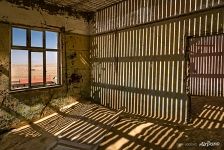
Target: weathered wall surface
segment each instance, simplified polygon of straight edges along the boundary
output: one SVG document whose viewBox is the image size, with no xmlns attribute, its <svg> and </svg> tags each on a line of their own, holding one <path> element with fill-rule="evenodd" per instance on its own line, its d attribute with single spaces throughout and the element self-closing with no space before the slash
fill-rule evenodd
<svg viewBox="0 0 224 150">
<path fill-rule="evenodd" d="M 189 100 L 187 96 L 185 80 L 186 76 L 185 72 L 186 66 L 185 56 L 186 36 L 203 35 L 210 35 L 224 32 L 224 15 L 223 11 L 224 7 L 224 1 L 184 0 L 172 0 L 168 1 L 154 0 L 127 0 L 115 5 L 97 12 L 95 26 L 94 35 L 91 44 L 92 79 L 91 94 L 94 100 L 118 110 L 121 106 L 125 106 L 127 112 L 140 115 L 163 120 L 181 123 L 186 122 L 189 110 Z"/>
<path fill-rule="evenodd" d="M 14 127 L 25 120 L 34 120 L 40 118 L 41 116 L 49 114 L 56 109 L 60 108 L 77 100 L 83 97 L 89 97 L 89 67 L 88 60 L 89 38 L 88 23 L 82 18 L 77 18 L 72 16 L 50 15 L 40 10 L 35 10 L 20 8 L 12 4 L 5 2 L 0 2 L 0 21 L 3 21 L 0 24 L 0 92 L 0 129 Z M 11 38 L 11 24 L 16 24 L 47 28 L 64 28 L 65 32 L 61 33 L 62 41 L 62 48 L 60 52 L 62 60 L 62 79 L 63 84 L 61 87 L 35 90 L 12 93 L 9 92 L 9 79 L 10 73 L 9 66 Z"/>
<path fill-rule="evenodd" d="M 66 46 L 66 53 L 67 77 L 67 81 L 69 86 L 69 90 L 72 94 L 76 94 L 80 93 L 83 98 L 89 98 L 90 90 L 90 72 L 89 53 L 89 36 L 85 36 L 76 34 L 68 34 L 65 36 Z"/>
<path fill-rule="evenodd" d="M 82 34 L 87 35 L 89 34 L 89 27 L 88 23 L 85 18 L 82 18 L 82 16 L 71 16 L 67 15 L 66 13 L 62 14 L 59 11 L 58 14 L 53 15 L 43 10 L 39 9 L 31 8 L 24 6 L 20 6 L 4 1 L 0 1 L 0 21 L 9 22 L 9 23 L 33 26 L 47 28 L 45 27 L 50 27 L 50 28 L 54 27 L 58 28 L 60 27 L 64 27 L 66 31 L 74 33 Z"/>
</svg>

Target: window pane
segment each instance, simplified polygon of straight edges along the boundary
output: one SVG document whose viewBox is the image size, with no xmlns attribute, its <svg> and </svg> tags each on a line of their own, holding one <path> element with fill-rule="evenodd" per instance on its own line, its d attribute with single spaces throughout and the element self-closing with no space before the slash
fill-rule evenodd
<svg viewBox="0 0 224 150">
<path fill-rule="evenodd" d="M 43 85 L 43 53 L 41 52 L 31 52 L 31 85 L 34 86 Z"/>
<path fill-rule="evenodd" d="M 26 46 L 27 41 L 26 38 L 26 31 L 27 33 L 26 29 L 16 28 L 12 28 L 12 44 L 15 46 Z"/>
<path fill-rule="evenodd" d="M 39 31 L 37 31 L 31 30 L 31 46 L 34 47 L 43 47 L 43 32 Z"/>
<path fill-rule="evenodd" d="M 49 49 L 57 49 L 58 47 L 58 33 L 56 32 L 52 32 L 46 31 L 46 48 Z"/>
<path fill-rule="evenodd" d="M 58 53 L 56 52 L 51 52 L 47 51 L 46 54 L 46 81 L 48 85 L 51 85 L 58 84 L 58 59 L 57 61 L 58 57 Z"/>
<path fill-rule="evenodd" d="M 11 89 L 16 89 L 27 88 L 28 86 L 28 80 L 28 51 L 24 50 L 11 50 Z"/>
</svg>

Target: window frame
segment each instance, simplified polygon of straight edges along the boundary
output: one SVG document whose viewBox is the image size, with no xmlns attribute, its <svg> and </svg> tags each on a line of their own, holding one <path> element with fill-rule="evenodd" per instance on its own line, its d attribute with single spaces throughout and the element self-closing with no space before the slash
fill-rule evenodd
<svg viewBox="0 0 224 150">
<path fill-rule="evenodd" d="M 12 25 L 11 28 L 10 55 L 9 54 L 10 59 L 9 67 L 10 72 L 9 82 L 9 86 L 10 92 L 24 91 L 29 90 L 37 89 L 50 88 L 57 87 L 62 85 L 61 70 L 61 35 L 60 30 L 44 28 L 34 27 L 28 26 Z M 15 89 L 12 88 L 12 67 L 11 69 L 12 61 L 11 54 L 12 50 L 24 50 L 28 52 L 28 87 Z M 31 58 L 31 53 L 33 52 L 39 52 L 43 54 L 43 83 L 44 84 L 35 86 L 36 85 L 32 85 L 32 70 L 31 63 L 32 59 Z M 48 85 L 46 81 L 46 73 L 47 75 L 46 68 L 47 70 L 46 62 L 47 58 L 46 57 L 46 53 L 49 52 L 57 52 L 57 84 Z M 14 46 L 13 43 L 13 28 L 25 29 L 26 31 L 26 46 Z M 53 32 L 57 33 L 57 49 L 52 49 L 46 48 L 46 32 Z M 31 44 L 31 33 L 32 29 L 34 31 L 38 31 L 42 32 L 42 36 L 43 36 L 42 40 L 43 44 L 42 47 L 32 47 Z"/>
</svg>

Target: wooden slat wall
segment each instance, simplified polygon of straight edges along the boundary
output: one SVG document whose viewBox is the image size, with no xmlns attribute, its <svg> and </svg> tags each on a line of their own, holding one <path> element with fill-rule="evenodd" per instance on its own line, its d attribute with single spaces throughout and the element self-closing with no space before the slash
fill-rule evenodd
<svg viewBox="0 0 224 150">
<path fill-rule="evenodd" d="M 127 112 L 175 122 L 185 122 L 187 117 L 187 110 L 188 104 L 187 97 L 185 93 L 184 73 L 185 59 L 184 51 L 185 47 L 185 37 L 188 35 L 193 35 L 212 34 L 218 32 L 223 32 L 223 8 L 209 10 L 205 9 L 209 7 L 214 7 L 218 5 L 223 5 L 223 1 L 219 0 L 165 0 L 165 2 L 161 0 L 126 0 L 126 1 L 100 11 L 96 13 L 96 35 L 93 37 L 91 57 L 92 63 L 92 79 L 91 94 L 94 100 L 99 102 L 104 105 L 117 109 L 123 106 L 127 107 Z M 163 19 L 181 14 L 187 14 L 177 18 Z M 202 8 L 207 10 L 195 13 L 189 13 L 200 10 Z M 136 27 L 135 25 L 146 23 L 150 23 Z"/>
<path fill-rule="evenodd" d="M 113 6 L 102 10 L 97 12 L 96 15 L 96 20 L 97 24 L 96 29 L 96 33 L 99 33 L 104 32 L 109 30 L 113 30 L 117 27 L 115 25 L 116 23 L 119 28 L 122 28 L 138 24 L 150 22 L 183 14 L 187 14 L 200 10 L 213 7 L 218 5 L 222 5 L 224 2 L 224 0 L 124 0 L 124 1 L 120 3 L 117 5 L 113 5 Z"/>
<path fill-rule="evenodd" d="M 224 34 L 207 36 L 192 38 L 190 41 L 191 45 L 190 46 L 190 79 L 190 89 L 191 95 L 208 96 L 224 97 L 224 58 L 223 60 L 224 54 Z"/>
</svg>

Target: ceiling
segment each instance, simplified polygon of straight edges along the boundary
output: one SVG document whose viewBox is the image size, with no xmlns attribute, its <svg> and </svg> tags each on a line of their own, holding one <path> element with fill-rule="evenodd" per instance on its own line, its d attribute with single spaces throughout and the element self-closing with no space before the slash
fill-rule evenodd
<svg viewBox="0 0 224 150">
<path fill-rule="evenodd" d="M 124 0 L 44 0 L 45 3 L 47 3 L 56 5 L 60 6 L 71 7 L 77 10 L 83 11 L 86 12 L 94 12 L 98 10 L 99 9 L 101 9 L 116 3 Z"/>
<path fill-rule="evenodd" d="M 96 11 L 112 5 L 114 4 L 126 0 L 5 0 L 13 4 L 15 4 L 22 8 L 27 9 L 27 7 L 36 8 L 40 8 L 47 11 L 51 14 L 60 14 L 66 12 L 70 15 L 78 17 L 82 16 L 84 18 L 88 21 L 90 21 L 93 17 L 95 11 L 96 13 Z"/>
</svg>

